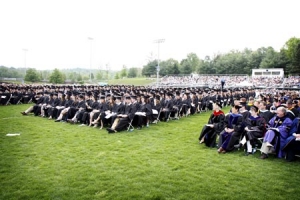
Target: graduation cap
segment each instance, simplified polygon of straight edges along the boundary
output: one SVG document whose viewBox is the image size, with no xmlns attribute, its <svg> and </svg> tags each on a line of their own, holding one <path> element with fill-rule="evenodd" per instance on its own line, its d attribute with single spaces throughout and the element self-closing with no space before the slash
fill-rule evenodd
<svg viewBox="0 0 300 200">
<path fill-rule="evenodd" d="M 217 101 L 215 103 L 218 107 L 222 108 L 222 106 L 221 102 Z"/>
<path fill-rule="evenodd" d="M 250 109 L 254 110 L 256 113 L 259 111 L 258 107 L 254 105 L 252 105 Z"/>
<path fill-rule="evenodd" d="M 171 97 L 174 95 L 170 92 L 168 92 L 167 95 Z"/>
<path fill-rule="evenodd" d="M 120 96 L 115 96 L 115 99 L 121 100 L 122 97 Z"/>
<path fill-rule="evenodd" d="M 135 95 L 131 95 L 130 98 L 135 99 L 137 99 L 137 96 Z"/>
<path fill-rule="evenodd" d="M 243 107 L 240 105 L 232 105 L 232 107 L 236 108 L 238 110 Z"/>
</svg>

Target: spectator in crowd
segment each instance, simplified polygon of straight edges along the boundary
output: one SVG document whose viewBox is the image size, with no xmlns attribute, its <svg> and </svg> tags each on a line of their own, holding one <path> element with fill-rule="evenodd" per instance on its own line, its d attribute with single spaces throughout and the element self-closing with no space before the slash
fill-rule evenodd
<svg viewBox="0 0 300 200">
<path fill-rule="evenodd" d="M 245 122 L 245 126 L 244 131 L 245 129 L 245 135 L 241 141 L 239 146 L 241 147 L 242 146 L 245 144 L 246 144 L 246 153 L 245 155 L 247 156 L 254 153 L 253 145 L 256 143 L 258 138 L 262 138 L 263 137 L 266 130 L 266 123 L 264 118 L 258 115 L 259 110 L 258 107 L 257 107 L 253 105 L 253 106 L 250 107 L 250 110 L 251 116 L 247 118 Z"/>
<path fill-rule="evenodd" d="M 200 144 L 205 143 L 206 146 L 211 147 L 215 147 L 216 143 L 216 139 L 217 135 L 219 135 L 222 130 L 224 130 L 224 123 L 225 115 L 223 111 L 221 110 L 222 106 L 220 102 L 215 102 L 213 105 L 213 113 L 211 114 L 207 124 L 205 125 L 204 126 L 199 137 L 199 142 Z"/>
<path fill-rule="evenodd" d="M 286 160 L 289 162 L 295 161 L 295 155 L 300 154 L 300 120 L 298 117 L 293 120 L 293 121 L 290 132 L 289 131 L 289 136 L 286 140 L 283 146 L 283 150 L 286 154 Z"/>
<path fill-rule="evenodd" d="M 276 116 L 275 116 L 270 120 L 268 125 L 268 129 L 264 137 L 263 143 L 261 149 L 262 156 L 259 158 L 264 159 L 268 158 L 269 153 L 276 151 L 278 158 L 280 158 L 284 157 L 284 153 L 282 150 L 284 143 L 288 136 L 288 134 L 292 125 L 292 121 L 291 119 L 287 117 L 287 109 L 281 106 L 277 108 Z"/>
<path fill-rule="evenodd" d="M 241 114 L 239 114 L 239 109 L 242 107 L 239 105 L 233 105 L 231 108 L 231 113 L 227 114 L 225 117 L 224 124 L 225 122 L 225 128 L 221 133 L 219 138 L 219 142 L 218 147 L 219 145 L 218 153 L 225 153 L 233 150 L 234 149 L 234 145 L 239 142 L 239 137 L 243 131 L 244 127 L 243 126 L 243 119 Z"/>
</svg>

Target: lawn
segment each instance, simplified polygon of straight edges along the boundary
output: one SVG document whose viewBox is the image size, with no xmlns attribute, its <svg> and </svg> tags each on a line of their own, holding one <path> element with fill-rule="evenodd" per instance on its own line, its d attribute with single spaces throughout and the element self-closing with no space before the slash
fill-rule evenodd
<svg viewBox="0 0 300 200">
<path fill-rule="evenodd" d="M 273 157 L 266 160 L 258 160 L 259 152 L 252 156 L 244 156 L 243 151 L 239 151 L 219 155 L 216 150 L 198 144 L 198 137 L 203 124 L 207 123 L 209 113 L 202 113 L 166 123 L 151 124 L 149 128 L 113 134 L 109 134 L 105 131 L 89 127 L 81 127 L 62 122 L 58 123 L 44 118 L 29 116 L 23 116 L 19 113 L 30 105 L 0 106 L 0 199 L 101 199 L 260 199 L 298 199 L 298 188 L 300 180 L 300 162 L 289 163 Z M 10 137 L 6 136 L 7 133 L 20 133 L 20 136 Z"/>
<path fill-rule="evenodd" d="M 113 79 L 108 81 L 108 84 L 111 85 L 131 85 L 146 86 L 150 84 L 152 84 L 156 83 L 156 79 L 154 78 L 126 78 L 122 79 Z"/>
</svg>

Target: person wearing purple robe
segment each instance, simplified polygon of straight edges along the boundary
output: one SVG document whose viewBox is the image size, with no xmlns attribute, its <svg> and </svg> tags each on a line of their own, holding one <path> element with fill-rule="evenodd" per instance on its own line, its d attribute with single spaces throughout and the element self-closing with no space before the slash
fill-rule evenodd
<svg viewBox="0 0 300 200">
<path fill-rule="evenodd" d="M 234 148 L 235 142 L 238 142 L 240 136 L 243 131 L 244 128 L 243 123 L 243 118 L 241 114 L 239 114 L 239 109 L 242 107 L 239 105 L 233 105 L 231 109 L 231 113 L 227 114 L 225 117 L 224 121 L 225 127 L 223 131 L 220 134 L 218 146 L 219 146 L 218 153 L 225 153 L 233 150 Z"/>
<path fill-rule="evenodd" d="M 295 161 L 296 155 L 299 155 L 300 153 L 300 118 L 298 117 L 293 120 L 293 122 L 290 132 L 289 131 L 289 136 L 286 140 L 283 149 L 284 152 L 285 150 L 286 155 L 285 157 L 286 161 L 290 162 Z"/>
<path fill-rule="evenodd" d="M 273 152 L 275 151 L 277 155 L 278 158 L 283 158 L 285 155 L 284 151 L 282 151 L 283 148 L 286 140 L 289 135 L 289 132 L 292 125 L 292 121 L 291 119 L 287 117 L 287 111 L 285 107 L 279 107 L 277 108 L 276 113 L 277 113 L 269 122 L 268 130 L 265 135 L 261 149 L 262 156 L 259 158 L 264 159 L 268 158 L 268 154 Z"/>
</svg>

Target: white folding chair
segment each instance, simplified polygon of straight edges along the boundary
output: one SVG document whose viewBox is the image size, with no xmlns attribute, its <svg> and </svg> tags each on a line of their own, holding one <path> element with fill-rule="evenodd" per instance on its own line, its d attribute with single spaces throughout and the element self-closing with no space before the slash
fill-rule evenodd
<svg viewBox="0 0 300 200">
<path fill-rule="evenodd" d="M 134 129 L 133 124 L 132 126 L 133 119 L 129 121 L 131 122 L 128 123 L 128 125 L 127 131 L 130 132 L 128 131 L 132 132 Z"/>
</svg>

